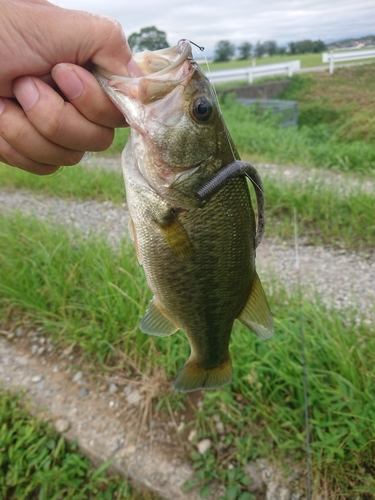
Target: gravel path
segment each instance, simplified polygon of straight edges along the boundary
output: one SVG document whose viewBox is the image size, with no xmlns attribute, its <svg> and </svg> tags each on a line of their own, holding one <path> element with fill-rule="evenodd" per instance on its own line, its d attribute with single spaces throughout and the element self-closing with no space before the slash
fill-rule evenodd
<svg viewBox="0 0 375 500">
<path fill-rule="evenodd" d="M 313 297 L 317 294 L 326 305 L 344 309 L 354 305 L 369 320 L 374 316 L 375 292 L 375 256 L 367 257 L 358 254 L 325 247 L 314 247 L 301 244 L 299 249 L 300 273 L 301 283 L 309 297 Z M 128 235 L 128 217 L 126 203 L 116 207 L 110 202 L 101 203 L 94 201 L 71 201 L 39 195 L 20 190 L 12 193 L 0 192 L 0 205 L 7 214 L 17 209 L 26 215 L 33 214 L 39 218 L 72 227 L 81 231 L 86 235 L 91 233 L 106 235 L 112 244 L 118 243 L 122 237 Z M 291 292 L 296 285 L 297 281 L 295 248 L 291 243 L 275 241 L 265 238 L 262 242 L 257 254 L 258 268 L 263 281 L 270 281 L 270 277 L 276 276 Z"/>
</svg>

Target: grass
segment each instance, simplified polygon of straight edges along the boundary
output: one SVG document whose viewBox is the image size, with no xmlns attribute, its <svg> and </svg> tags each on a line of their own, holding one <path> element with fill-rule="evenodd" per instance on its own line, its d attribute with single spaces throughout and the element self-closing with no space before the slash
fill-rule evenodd
<svg viewBox="0 0 375 500">
<path fill-rule="evenodd" d="M 330 126 L 338 140 L 344 142 L 362 141 L 373 146 L 375 139 L 375 117 L 372 111 L 375 107 L 375 63 L 348 68 L 338 68 L 332 76 L 327 72 L 320 72 L 296 75 L 291 79 L 291 83 L 281 95 L 280 98 L 299 100 L 299 126 L 317 127 L 323 124 Z"/>
<path fill-rule="evenodd" d="M 254 161 L 258 160 L 286 164 L 290 163 L 305 166 L 312 166 L 324 169 L 332 169 L 373 174 L 375 167 L 375 150 L 372 144 L 364 141 L 343 141 L 336 135 L 336 131 L 333 125 L 322 122 L 312 126 L 291 127 L 285 128 L 281 127 L 271 112 L 263 112 L 255 106 L 245 107 L 235 101 L 234 96 L 227 96 L 223 99 L 222 106 L 223 116 L 234 141 L 239 151 L 244 155 L 251 156 Z"/>
<path fill-rule="evenodd" d="M 110 200 L 114 203 L 121 203 L 126 199 L 122 174 L 111 171 L 104 168 L 94 168 L 86 167 L 84 163 L 71 167 L 63 167 L 57 173 L 47 176 L 42 176 L 32 175 L 28 172 L 0 163 L 0 187 L 9 191 L 21 189 L 26 189 L 52 196 L 69 199 L 78 198 L 82 200 L 93 199 L 100 201 Z M 100 166 L 101 159 L 99 157 L 96 164 Z M 120 158 L 118 162 L 120 167 Z"/>
<path fill-rule="evenodd" d="M 110 465 L 110 461 L 95 469 L 87 458 L 77 451 L 77 446 L 76 442 L 69 444 L 63 437 L 59 436 L 53 426 L 41 420 L 31 416 L 21 394 L 12 394 L 0 389 L 0 498 L 10 500 L 28 500 L 32 499 L 47 500 L 57 500 L 63 498 L 73 500 L 86 500 L 90 498 L 101 500 L 113 500 L 138 499 L 145 498 L 132 493 L 132 489 L 127 481 L 116 476 L 106 476 L 106 471 Z"/>
<path fill-rule="evenodd" d="M 168 338 L 153 338 L 140 333 L 136 327 L 151 297 L 133 251 L 124 244 L 123 249 L 113 250 L 107 243 L 96 238 L 84 239 L 78 234 L 68 234 L 64 229 L 19 217 L 1 219 L 0 260 L 0 316 L 5 323 L 15 315 L 45 328 L 60 346 L 76 346 L 94 369 L 104 370 L 111 366 L 115 367 L 127 357 L 142 371 L 150 373 L 161 368 L 168 379 L 172 379 L 188 356 L 189 350 L 185 336 L 180 333 Z M 234 364 L 234 377 L 231 386 L 204 394 L 203 408 L 194 408 L 194 415 L 186 425 L 197 430 L 197 440 L 208 436 L 215 444 L 200 463 L 196 454 L 192 457 L 197 469 L 197 480 L 206 493 L 210 480 L 217 478 L 229 488 L 228 466 L 232 463 L 239 475 L 247 462 L 261 456 L 273 457 L 277 462 L 304 462 L 304 442 L 303 393 L 300 338 L 300 301 L 298 297 L 288 296 L 280 284 L 271 280 L 266 286 L 276 321 L 276 334 L 270 341 L 262 342 L 237 323 L 232 336 L 231 352 Z M 327 486 L 332 498 L 342 499 L 375 494 L 374 466 L 375 460 L 375 403 L 373 397 L 375 350 L 375 337 L 373 328 L 354 317 L 354 311 L 337 312 L 327 310 L 318 301 L 304 300 L 302 308 L 306 346 L 310 405 L 312 461 L 315 491 Z M 177 394 L 165 394 L 158 402 L 159 412 L 166 411 L 166 400 L 176 411 L 190 408 L 189 397 Z M 218 413 L 226 429 L 222 439 L 217 434 L 212 417 Z M 245 492 L 241 489 L 235 496 L 227 496 L 235 499 Z"/>
<path fill-rule="evenodd" d="M 321 179 L 316 179 L 305 183 L 297 182 L 289 183 L 265 177 L 263 181 L 266 198 L 266 233 L 268 237 L 277 236 L 285 240 L 293 240 L 293 230 L 292 223 L 294 210 L 298 212 L 300 234 L 308 244 L 315 245 L 325 244 L 338 246 L 349 249 L 362 250 L 375 247 L 375 200 L 373 194 L 360 192 L 360 188 L 348 194 L 340 194 L 337 189 L 334 193 L 333 182 L 330 188 L 325 186 Z"/>
</svg>

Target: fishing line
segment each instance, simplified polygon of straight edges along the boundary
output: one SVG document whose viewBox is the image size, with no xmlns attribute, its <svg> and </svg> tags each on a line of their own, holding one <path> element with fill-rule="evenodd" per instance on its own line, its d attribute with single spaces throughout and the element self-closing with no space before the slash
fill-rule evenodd
<svg viewBox="0 0 375 500">
<path fill-rule="evenodd" d="M 298 238 L 297 215 L 296 209 L 294 207 L 294 226 L 295 248 L 295 256 L 297 280 L 297 290 L 299 306 L 299 319 L 300 325 L 301 347 L 301 351 L 303 375 L 304 408 L 305 425 L 306 433 L 306 453 L 307 475 L 308 500 L 311 500 L 312 496 L 311 485 L 311 452 L 310 445 L 309 422 L 308 399 L 307 367 L 305 345 L 304 326 L 303 322 L 302 303 L 302 296 L 300 280 L 300 270 L 299 251 Z"/>
</svg>

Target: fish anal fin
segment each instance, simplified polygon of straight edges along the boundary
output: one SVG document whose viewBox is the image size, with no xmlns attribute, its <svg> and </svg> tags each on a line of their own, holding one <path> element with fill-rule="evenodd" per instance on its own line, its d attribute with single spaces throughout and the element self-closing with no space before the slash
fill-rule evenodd
<svg viewBox="0 0 375 500">
<path fill-rule="evenodd" d="M 161 307 L 157 305 L 154 297 L 150 303 L 148 308 L 140 323 L 139 327 L 142 332 L 151 335 L 160 336 L 162 337 L 171 335 L 176 332 L 178 328 L 168 317 Z"/>
<path fill-rule="evenodd" d="M 168 215 L 161 219 L 154 221 L 162 232 L 166 242 L 174 254 L 181 260 L 190 260 L 193 255 L 193 247 L 189 237 L 185 229 L 178 218 L 178 215 L 174 211 L 170 211 Z"/>
<path fill-rule="evenodd" d="M 257 273 L 255 271 L 252 288 L 250 294 L 246 303 L 238 318 L 241 322 L 257 335 L 260 339 L 269 339 L 273 334 L 274 330 L 273 321 L 273 317 L 270 310 L 266 296 Z"/>
<path fill-rule="evenodd" d="M 199 365 L 191 358 L 186 362 L 179 372 L 174 382 L 173 388 L 177 391 L 182 392 L 189 392 L 201 389 L 216 389 L 224 386 L 230 383 L 232 379 L 232 364 L 229 357 L 225 362 L 218 366 L 210 369 L 205 368 Z"/>
</svg>

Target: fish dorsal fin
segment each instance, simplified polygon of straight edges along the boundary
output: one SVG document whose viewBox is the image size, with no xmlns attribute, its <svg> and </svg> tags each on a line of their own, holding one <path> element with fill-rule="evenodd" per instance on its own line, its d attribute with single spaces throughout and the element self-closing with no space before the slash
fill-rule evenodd
<svg viewBox="0 0 375 500">
<path fill-rule="evenodd" d="M 150 303 L 148 308 L 140 323 L 139 327 L 142 332 L 150 335 L 161 336 L 167 336 L 171 335 L 177 331 L 178 329 L 167 316 L 163 310 L 157 305 L 154 297 Z"/>
<path fill-rule="evenodd" d="M 181 260 L 191 260 L 193 253 L 193 247 L 188 234 L 178 218 L 178 216 L 172 209 L 168 215 L 161 219 L 155 221 L 157 225 L 162 232 L 166 242 L 175 255 Z"/>
<path fill-rule="evenodd" d="M 238 319 L 261 339 L 269 339 L 273 334 L 274 330 L 273 323 L 273 319 L 266 296 L 257 273 L 255 272 L 251 291 L 245 306 L 238 317 Z"/>
</svg>

